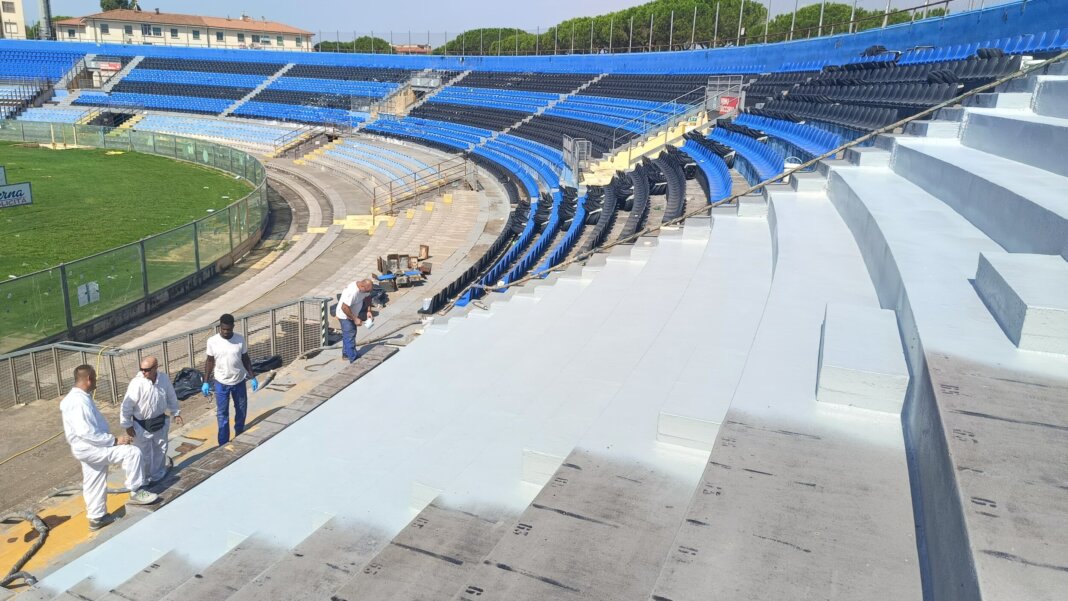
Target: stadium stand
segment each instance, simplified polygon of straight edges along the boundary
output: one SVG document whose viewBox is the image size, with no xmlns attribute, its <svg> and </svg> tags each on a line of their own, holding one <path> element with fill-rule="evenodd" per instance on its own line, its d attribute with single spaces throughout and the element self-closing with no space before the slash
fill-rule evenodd
<svg viewBox="0 0 1068 601">
<path fill-rule="evenodd" d="M 514 286 L 525 275 L 542 276 L 566 257 L 682 216 L 688 177 L 697 180 L 708 203 L 738 192 L 732 170 L 753 185 L 783 174 L 787 155 L 819 156 L 869 131 L 906 118 L 1068 46 L 1068 15 L 1056 1 L 1030 0 L 855 34 L 748 47 L 654 55 L 519 57 L 297 56 L 249 52 L 246 64 L 292 68 L 233 114 L 323 123 L 345 118 L 365 133 L 462 153 L 502 182 L 514 206 L 501 232 L 471 268 L 433 295 L 430 311 L 492 299 L 477 310 L 431 322 L 397 357 L 330 393 L 333 397 L 225 470 L 42 581 L 43 597 L 130 598 L 147 589 L 166 599 L 358 598 L 545 599 L 696 599 L 883 598 L 943 601 L 1057 599 L 1064 594 L 1068 506 L 1063 502 L 1068 343 L 1035 353 L 1013 324 L 1034 308 L 1063 307 L 1068 211 L 1056 192 L 1068 186 L 1063 150 L 1068 141 L 1068 68 L 1062 62 L 835 158 L 723 207 L 551 274 L 541 285 Z M 705 99 L 709 75 L 745 74 L 752 103 L 734 117 L 708 121 L 612 171 L 602 184 L 571 188 L 564 163 L 563 136 L 588 139 L 599 158 L 669 122 L 677 109 Z M 405 116 L 356 115 L 339 98 L 369 98 L 432 66 L 473 71 Z M 94 101 L 223 103 L 202 88 L 229 89 L 208 65 L 180 70 L 213 74 L 196 83 L 141 79 Z M 413 173 L 419 165 L 356 140 L 333 145 L 326 155 L 387 178 Z M 170 64 L 210 62 L 206 51 L 154 50 Z M 234 489 L 255 498 L 286 500 L 204 512 L 232 499 Z M 334 86 L 318 107 L 301 78 L 319 78 Z M 875 43 L 895 52 L 860 55 Z"/>
</svg>

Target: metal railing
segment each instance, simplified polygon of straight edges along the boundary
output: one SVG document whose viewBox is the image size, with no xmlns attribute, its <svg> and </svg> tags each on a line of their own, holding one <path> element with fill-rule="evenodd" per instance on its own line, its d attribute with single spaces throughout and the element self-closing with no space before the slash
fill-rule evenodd
<svg viewBox="0 0 1068 601">
<path fill-rule="evenodd" d="M 98 375 L 97 399 L 118 403 L 131 379 L 137 374 L 141 359 L 147 356 L 155 356 L 164 370 L 173 377 L 183 368 L 203 369 L 207 339 L 216 333 L 216 324 L 168 337 L 133 349 L 119 349 L 101 345 L 67 342 L 37 347 L 0 356 L 0 410 L 40 400 L 55 399 L 65 394 L 73 384 L 73 369 L 85 363 L 94 366 Z M 253 361 L 276 355 L 280 356 L 285 365 L 304 354 L 327 344 L 328 308 L 332 298 L 305 298 L 238 316 L 235 329 L 245 337 Z"/>
<path fill-rule="evenodd" d="M 0 282 L 0 348 L 2 353 L 51 339 L 63 338 L 74 340 L 96 337 L 107 331 L 104 323 L 121 315 L 124 320 L 197 286 L 201 281 L 222 270 L 258 242 L 268 222 L 269 214 L 264 167 L 253 155 L 225 146 L 201 140 L 139 130 L 80 125 L 13 121 L 0 121 L 0 140 L 93 147 L 154 154 L 215 168 L 247 180 L 254 188 L 247 196 L 201 219 L 136 242 L 67 263 Z M 145 305 L 141 311 L 132 311 L 139 302 Z"/>
<path fill-rule="evenodd" d="M 472 169 L 468 160 L 462 157 L 455 157 L 376 186 L 372 189 L 372 214 L 394 214 L 404 203 L 408 203 L 443 187 L 464 179 L 470 175 Z"/>
</svg>

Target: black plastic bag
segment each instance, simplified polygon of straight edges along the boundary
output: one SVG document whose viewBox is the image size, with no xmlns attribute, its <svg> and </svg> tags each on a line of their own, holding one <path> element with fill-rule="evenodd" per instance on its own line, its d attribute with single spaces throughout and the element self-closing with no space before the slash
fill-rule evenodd
<svg viewBox="0 0 1068 601">
<path fill-rule="evenodd" d="M 283 361 L 281 355 L 273 355 L 259 360 L 253 361 L 252 364 L 253 371 L 258 374 L 261 373 L 282 367 Z"/>
<path fill-rule="evenodd" d="M 202 372 L 192 368 L 182 368 L 173 379 L 172 383 L 179 400 L 184 400 L 200 392 L 204 381 Z"/>
</svg>

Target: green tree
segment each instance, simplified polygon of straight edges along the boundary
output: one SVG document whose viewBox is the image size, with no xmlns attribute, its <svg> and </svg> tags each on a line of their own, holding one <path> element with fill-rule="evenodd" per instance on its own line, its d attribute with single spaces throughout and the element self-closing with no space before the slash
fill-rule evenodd
<svg viewBox="0 0 1068 601">
<path fill-rule="evenodd" d="M 40 26 L 39 22 L 32 25 L 26 25 L 25 30 L 27 39 L 38 39 L 39 36 Z M 61 15 L 57 16 L 53 16 L 52 19 L 53 24 L 58 21 L 72 18 L 71 16 L 65 15 Z"/>
<path fill-rule="evenodd" d="M 338 41 L 323 41 L 315 44 L 316 51 L 328 52 L 359 53 L 392 54 L 393 49 L 389 41 L 379 37 L 361 36 L 354 40 L 337 42 Z"/>
<path fill-rule="evenodd" d="M 480 51 L 484 54 L 491 54 L 490 49 L 496 47 L 498 40 L 510 39 L 514 36 L 523 33 L 521 30 L 513 28 L 480 28 L 466 31 L 449 41 L 445 45 L 434 50 L 434 54 L 460 54 L 477 55 Z"/>
<path fill-rule="evenodd" d="M 100 0 L 101 11 L 105 11 L 121 9 L 133 9 L 137 4 L 136 0 Z"/>
</svg>

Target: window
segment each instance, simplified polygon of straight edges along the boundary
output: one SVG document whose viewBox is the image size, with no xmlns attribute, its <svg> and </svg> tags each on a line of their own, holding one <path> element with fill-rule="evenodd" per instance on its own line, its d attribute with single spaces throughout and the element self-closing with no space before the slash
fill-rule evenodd
<svg viewBox="0 0 1068 601">
<path fill-rule="evenodd" d="M 141 32 L 143 36 L 147 36 L 151 35 L 151 26 L 147 24 L 142 24 L 141 27 Z"/>
<path fill-rule="evenodd" d="M 260 36 L 254 33 L 251 37 L 252 43 L 260 43 Z"/>
<path fill-rule="evenodd" d="M 245 41 L 245 34 L 243 33 L 238 33 L 237 35 L 237 39 L 239 43 L 244 43 Z"/>
<path fill-rule="evenodd" d="M 10 35 L 14 35 L 19 33 L 19 28 L 17 23 L 10 21 L 4 23 L 4 29 L 6 34 Z"/>
<path fill-rule="evenodd" d="M 179 37 L 177 28 L 171 28 L 170 31 L 170 36 L 172 39 L 176 39 Z"/>
<path fill-rule="evenodd" d="M 223 42 L 224 40 L 224 33 L 220 31 L 217 31 L 215 35 L 217 43 L 218 42 Z"/>
<path fill-rule="evenodd" d="M 295 38 L 295 42 L 298 47 L 304 46 L 303 45 L 303 40 L 301 36 L 296 36 Z"/>
<path fill-rule="evenodd" d="M 13 1 L 2 1 L 2 12 L 7 13 L 15 13 L 15 5 Z"/>
<path fill-rule="evenodd" d="M 265 36 L 261 38 L 261 44 L 265 46 L 267 46 L 271 45 L 271 41 L 269 37 Z"/>
<path fill-rule="evenodd" d="M 70 38 L 76 38 L 76 31 L 73 29 L 68 29 L 67 32 L 67 37 Z"/>
<path fill-rule="evenodd" d="M 278 46 L 283 46 L 284 44 L 284 40 L 283 36 L 277 36 L 276 38 L 276 42 Z"/>
<path fill-rule="evenodd" d="M 152 35 L 156 37 L 162 37 L 162 31 L 161 27 L 152 27 Z"/>
<path fill-rule="evenodd" d="M 125 35 L 130 36 L 134 35 L 133 34 L 133 29 L 132 25 L 125 25 L 124 27 L 124 31 Z"/>
<path fill-rule="evenodd" d="M 109 35 L 110 31 L 109 24 L 103 23 L 99 25 L 101 35 Z"/>
<path fill-rule="evenodd" d="M 200 40 L 201 39 L 201 35 L 199 30 L 192 30 L 192 39 L 196 40 Z"/>
</svg>

